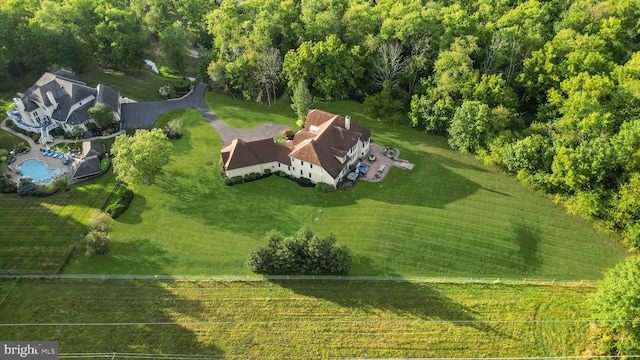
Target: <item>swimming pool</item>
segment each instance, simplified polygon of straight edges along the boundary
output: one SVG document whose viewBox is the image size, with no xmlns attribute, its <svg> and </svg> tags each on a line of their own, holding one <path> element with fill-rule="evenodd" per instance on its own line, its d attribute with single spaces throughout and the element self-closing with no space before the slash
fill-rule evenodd
<svg viewBox="0 0 640 360">
<path fill-rule="evenodd" d="M 60 173 L 60 169 L 51 169 L 47 168 L 45 163 L 42 161 L 34 159 L 30 159 L 21 163 L 18 167 L 21 171 L 21 176 L 33 178 L 34 181 L 40 181 L 44 183 L 51 183 L 51 178 L 55 176 Z"/>
</svg>

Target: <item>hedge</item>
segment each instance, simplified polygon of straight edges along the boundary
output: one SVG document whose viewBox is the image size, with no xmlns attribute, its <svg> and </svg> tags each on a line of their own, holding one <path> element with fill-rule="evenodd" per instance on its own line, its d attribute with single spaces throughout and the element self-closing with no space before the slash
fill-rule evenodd
<svg viewBox="0 0 640 360">
<path fill-rule="evenodd" d="M 135 194 L 125 186 L 121 184 L 116 191 L 113 201 L 106 207 L 105 212 L 110 215 L 113 219 L 117 218 L 127 210 Z"/>
</svg>

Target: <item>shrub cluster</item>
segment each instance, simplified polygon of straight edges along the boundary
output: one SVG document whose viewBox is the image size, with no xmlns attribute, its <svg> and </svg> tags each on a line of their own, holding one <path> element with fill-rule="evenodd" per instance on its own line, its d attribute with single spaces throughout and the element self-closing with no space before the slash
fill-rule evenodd
<svg viewBox="0 0 640 360">
<path fill-rule="evenodd" d="M 253 272 L 261 274 L 344 274 L 348 273 L 350 257 L 348 250 L 335 240 L 333 235 L 323 238 L 318 237 L 305 227 L 292 236 L 285 237 L 278 231 L 272 230 L 266 234 L 267 246 L 260 246 L 251 253 L 249 265 Z"/>
<path fill-rule="evenodd" d="M 174 119 L 165 125 L 164 130 L 166 136 L 170 139 L 180 139 L 182 136 L 182 123 L 180 119 Z"/>
<path fill-rule="evenodd" d="M 189 92 L 191 84 L 191 82 L 190 81 L 186 79 L 182 79 L 174 84 L 174 88 L 175 92 L 179 95 L 183 95 Z"/>
<path fill-rule="evenodd" d="M 15 183 L 9 179 L 4 176 L 0 176 L 0 192 L 3 193 L 12 193 L 17 191 L 17 187 Z"/>
<path fill-rule="evenodd" d="M 244 176 L 237 176 L 230 178 L 225 178 L 224 180 L 224 184 L 230 186 L 228 185 L 233 185 L 240 184 L 244 182 L 254 181 L 255 180 L 266 177 L 271 175 L 271 171 L 270 169 L 266 169 L 264 173 L 265 174 L 255 173 L 256 172 L 247 174 L 243 177 Z"/>
<path fill-rule="evenodd" d="M 133 191 L 129 190 L 127 187 L 122 184 L 120 184 L 115 192 L 113 201 L 106 207 L 105 212 L 110 215 L 113 219 L 117 218 L 127 210 L 132 200 L 134 195 Z"/>
<path fill-rule="evenodd" d="M 336 189 L 334 186 L 326 183 L 320 182 L 315 185 L 315 189 L 324 193 L 327 193 L 335 191 Z"/>
<path fill-rule="evenodd" d="M 101 211 L 95 211 L 92 215 L 89 221 L 89 225 L 87 229 L 88 233 L 85 237 L 86 245 L 86 250 L 85 252 L 86 256 L 107 254 L 109 250 L 109 234 L 113 226 L 113 219 L 107 214 Z"/>
<path fill-rule="evenodd" d="M 23 195 L 29 195 L 35 193 L 38 188 L 38 186 L 29 178 L 20 178 L 19 182 L 18 183 L 17 190 L 18 194 Z"/>
</svg>

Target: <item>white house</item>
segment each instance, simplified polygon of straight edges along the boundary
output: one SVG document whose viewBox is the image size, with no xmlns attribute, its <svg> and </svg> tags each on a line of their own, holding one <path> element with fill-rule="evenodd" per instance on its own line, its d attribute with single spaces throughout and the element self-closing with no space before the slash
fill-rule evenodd
<svg viewBox="0 0 640 360">
<path fill-rule="evenodd" d="M 59 70 L 54 73 L 46 73 L 31 87 L 23 94 L 19 92 L 13 100 L 15 107 L 6 113 L 9 117 L 19 127 L 28 131 L 41 133 L 40 143 L 44 144 L 54 140 L 49 132 L 58 126 L 69 133 L 75 126 L 79 126 L 86 130 L 86 126 L 91 120 L 88 110 L 95 105 L 101 103 L 107 104 L 113 109 L 116 120 L 120 121 L 121 106 L 119 92 L 100 84 L 95 88 L 88 87 L 85 83 L 80 81 L 72 72 L 65 70 Z"/>
<path fill-rule="evenodd" d="M 236 139 L 228 146 L 221 150 L 224 169 L 224 174 L 228 177 L 242 176 L 252 173 L 264 174 L 267 168 L 273 173 L 281 171 L 295 178 L 307 178 L 313 183 L 323 182 L 335 186 L 349 173 L 349 167 L 355 164 L 369 152 L 371 131 L 352 122 L 349 116 L 344 117 L 315 109 L 309 111 L 305 123 L 305 127 L 295 135 L 293 141 L 283 142 L 275 142 L 271 139 L 246 142 L 240 139 Z"/>
</svg>

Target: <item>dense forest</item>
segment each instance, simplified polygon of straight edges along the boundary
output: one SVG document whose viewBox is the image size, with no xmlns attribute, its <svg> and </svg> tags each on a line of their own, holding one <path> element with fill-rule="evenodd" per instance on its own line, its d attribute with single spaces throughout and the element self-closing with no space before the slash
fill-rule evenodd
<svg viewBox="0 0 640 360">
<path fill-rule="evenodd" d="M 169 65 L 184 75 L 184 57 L 188 46 L 200 52 L 200 77 L 208 78 L 217 90 L 265 103 L 291 95 L 293 86 L 303 81 L 314 96 L 328 100 L 347 99 L 362 101 L 369 116 L 447 137 L 452 148 L 475 154 L 486 163 L 503 168 L 531 187 L 544 192 L 573 212 L 620 233 L 626 243 L 637 249 L 640 245 L 640 3 L 636 0 L 438 0 L 257 0 L 217 2 L 210 0 L 4 0 L 0 5 L 0 85 L 29 72 L 40 72 L 52 66 L 68 67 L 79 73 L 94 64 L 136 73 L 141 70 L 146 54 L 160 46 Z"/>
</svg>

